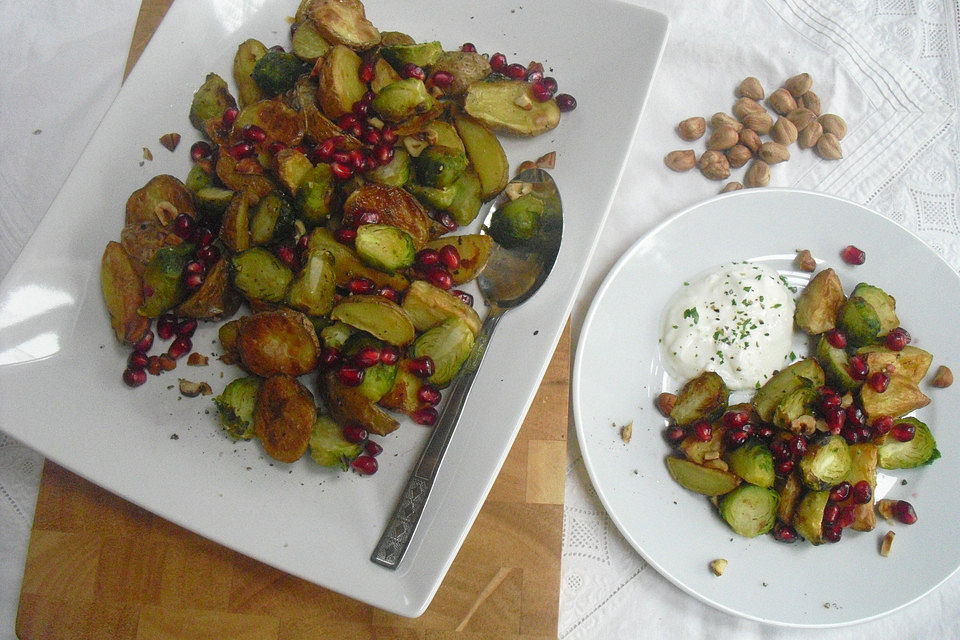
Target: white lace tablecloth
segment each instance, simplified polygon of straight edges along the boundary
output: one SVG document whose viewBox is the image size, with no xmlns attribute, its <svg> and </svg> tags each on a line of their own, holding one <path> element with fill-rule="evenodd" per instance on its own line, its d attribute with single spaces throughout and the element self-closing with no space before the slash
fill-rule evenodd
<svg viewBox="0 0 960 640">
<path fill-rule="evenodd" d="M 574 340 L 594 291 L 617 258 L 639 237 L 669 215 L 716 193 L 720 185 L 691 174 L 674 174 L 662 166 L 665 152 L 685 146 L 672 130 L 680 119 L 730 109 L 735 85 L 745 76 L 757 76 L 769 91 L 796 73 L 809 72 L 826 111 L 842 114 L 850 126 L 841 162 L 826 162 L 809 152 L 795 152 L 790 162 L 773 167 L 771 185 L 797 187 L 839 195 L 875 209 L 917 234 L 960 271 L 960 11 L 955 0 L 742 0 L 738 2 L 677 2 L 670 0 L 632 0 L 667 14 L 672 22 L 669 40 L 614 206 L 574 312 Z M 140 0 L 77 0 L 73 3 L 2 0 L 0 8 L 0 113 L 0 278 L 5 274 L 52 200 L 118 89 Z M 567 472 L 559 637 L 571 640 L 602 638 L 960 638 L 960 576 L 956 576 L 924 599 L 892 615 L 860 626 L 829 630 L 791 630 L 767 626 L 721 613 L 680 591 L 651 568 L 629 547 L 607 518 L 590 485 L 572 432 Z M 0 639 L 12 638 L 17 602 L 42 458 L 0 432 Z M 610 71 L 611 85 L 621 82 L 630 60 Z"/>
</svg>

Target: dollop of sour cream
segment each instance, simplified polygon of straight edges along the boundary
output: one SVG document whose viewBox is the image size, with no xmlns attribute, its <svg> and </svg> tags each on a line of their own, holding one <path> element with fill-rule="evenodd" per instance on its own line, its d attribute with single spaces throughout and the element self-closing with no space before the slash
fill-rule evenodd
<svg viewBox="0 0 960 640">
<path fill-rule="evenodd" d="M 793 338 L 794 297 L 786 281 L 776 271 L 759 264 L 742 262 L 723 266 L 693 282 L 685 282 L 670 300 L 666 312 L 660 346 L 667 371 L 677 379 L 687 380 L 709 370 L 717 373 L 732 390 L 756 389 L 790 358 Z"/>
</svg>

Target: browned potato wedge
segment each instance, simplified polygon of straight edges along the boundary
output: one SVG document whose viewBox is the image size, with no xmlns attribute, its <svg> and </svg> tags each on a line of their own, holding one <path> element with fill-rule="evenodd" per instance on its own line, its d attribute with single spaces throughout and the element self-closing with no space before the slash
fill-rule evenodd
<svg viewBox="0 0 960 640">
<path fill-rule="evenodd" d="M 150 319 L 139 315 L 137 311 L 143 303 L 142 284 L 141 277 L 134 267 L 133 262 L 124 250 L 121 244 L 116 242 L 108 242 L 101 260 L 101 286 L 113 330 L 120 341 L 130 345 L 141 338 L 150 327 Z"/>
<path fill-rule="evenodd" d="M 881 393 L 874 390 L 870 385 L 866 384 L 861 387 L 860 394 L 862 406 L 869 422 L 880 416 L 889 416 L 895 419 L 908 414 L 917 409 L 927 406 L 932 400 L 919 389 L 917 384 L 905 375 L 894 373 L 890 377 L 886 390 Z"/>
<path fill-rule="evenodd" d="M 240 303 L 240 298 L 230 283 L 230 263 L 228 259 L 220 258 L 209 271 L 200 287 L 187 298 L 177 309 L 179 315 L 201 319 L 219 319 L 228 317 L 238 310 Z"/>
<path fill-rule="evenodd" d="M 223 216 L 219 236 L 226 246 L 237 254 L 251 247 L 251 237 L 249 229 L 250 218 L 249 213 L 249 201 L 245 193 L 240 192 L 234 195 Z"/>
<path fill-rule="evenodd" d="M 236 349 L 242 363 L 251 372 L 264 377 L 280 373 L 295 376 L 303 375 L 316 368 L 320 349 L 319 340 L 311 321 L 301 313 L 290 310 L 279 310 L 261 313 L 239 319 Z"/>
<path fill-rule="evenodd" d="M 286 148 L 281 150 L 276 156 L 277 174 L 281 183 L 287 190 L 291 194 L 295 195 L 300 184 L 303 178 L 314 166 L 307 156 L 298 150 Z"/>
<path fill-rule="evenodd" d="M 876 488 L 876 473 L 878 458 L 878 449 L 877 445 L 869 443 L 850 444 L 849 450 L 852 462 L 850 471 L 845 479 L 853 485 L 860 481 L 865 480 L 869 482 L 872 489 Z M 858 531 L 872 531 L 876 524 L 876 513 L 874 507 L 873 500 L 865 504 L 857 504 L 848 499 L 849 504 L 854 505 L 855 517 L 852 528 Z"/>
<path fill-rule="evenodd" d="M 142 270 L 160 248 L 181 243 L 182 239 L 170 230 L 155 222 L 139 222 L 126 225 L 121 232 L 121 243 L 125 251 L 132 260 L 134 268 L 142 275 Z"/>
<path fill-rule="evenodd" d="M 453 236 L 445 236 L 431 241 L 426 244 L 426 248 L 439 250 L 446 245 L 451 245 L 457 249 L 460 257 L 460 266 L 450 272 L 455 284 L 459 285 L 474 279 L 480 274 L 485 266 L 493 248 L 493 240 L 489 235 L 473 234 L 464 234 Z"/>
<path fill-rule="evenodd" d="M 257 393 L 253 417 L 255 433 L 267 454 L 273 458 L 282 462 L 296 462 L 306 451 L 312 426 L 316 417 L 316 407 L 314 399 L 310 391 L 291 376 L 281 374 L 270 377 L 261 384 Z"/>
<path fill-rule="evenodd" d="M 324 403 L 332 418 L 341 425 L 356 422 L 369 432 L 381 435 L 385 435 L 397 429 L 400 423 L 369 399 L 355 387 L 346 387 L 338 381 L 335 371 L 325 371 L 319 378 L 319 390 Z"/>
<path fill-rule="evenodd" d="M 432 145 L 447 147 L 462 152 L 466 151 L 464 144 L 457 130 L 453 124 L 444 120 L 436 119 L 426 124 L 421 135 Z"/>
<path fill-rule="evenodd" d="M 560 111 L 554 99 L 539 103 L 534 99 L 530 83 L 504 80 L 505 81 L 482 81 L 471 84 L 466 94 L 465 109 L 468 114 L 493 129 L 522 136 L 535 136 L 555 128 L 560 122 Z"/>
<path fill-rule="evenodd" d="M 424 281 L 418 280 L 411 283 L 403 300 L 402 307 L 412 321 L 417 331 L 421 332 L 431 328 L 441 323 L 448 318 L 459 317 L 466 321 L 475 334 L 479 333 L 481 322 L 479 316 L 475 310 L 455 296 Z"/>
<path fill-rule="evenodd" d="M 405 33 L 394 31 L 389 31 L 385 32 L 381 32 L 381 38 L 380 45 L 384 47 L 396 45 L 408 45 L 416 43 L 415 39 L 411 36 Z"/>
<path fill-rule="evenodd" d="M 374 93 L 378 93 L 381 89 L 388 85 L 401 80 L 401 76 L 396 71 L 388 62 L 378 55 L 374 65 L 374 77 L 370 84 L 370 88 Z"/>
<path fill-rule="evenodd" d="M 260 173 L 242 173 L 238 171 L 238 163 L 229 153 L 223 152 L 223 147 L 218 155 L 216 166 L 216 172 L 221 181 L 230 189 L 237 192 L 244 192 L 252 205 L 275 188 L 272 181 Z"/>
<path fill-rule="evenodd" d="M 857 349 L 857 354 L 866 356 L 868 368 L 870 372 L 886 371 L 905 376 L 909 379 L 918 384 L 924 379 L 932 363 L 933 357 L 931 353 L 912 345 L 908 345 L 900 351 L 893 351 L 881 345 L 871 345 Z"/>
<path fill-rule="evenodd" d="M 484 78 L 491 73 L 491 68 L 487 59 L 484 55 L 476 52 L 444 51 L 432 68 L 432 72 L 443 71 L 450 73 L 453 77 L 453 82 L 442 90 L 447 95 L 456 95 L 463 94 L 471 84 Z"/>
<path fill-rule="evenodd" d="M 343 131 L 332 121 L 321 112 L 317 106 L 316 99 L 318 91 L 318 84 L 307 78 L 303 78 L 297 82 L 294 92 L 295 103 L 303 120 L 304 134 L 317 143 L 334 136 L 343 136 L 342 147 L 349 150 L 361 147 L 362 143 L 356 138 Z"/>
<path fill-rule="evenodd" d="M 367 332 L 388 343 L 397 346 L 403 346 L 413 341 L 416 336 L 415 327 L 402 307 L 384 297 L 376 295 L 352 295 L 345 298 L 330 311 L 330 318 Z"/>
<path fill-rule="evenodd" d="M 424 381 L 409 371 L 409 359 L 402 359 L 398 364 L 397 372 L 391 389 L 379 400 L 379 404 L 387 409 L 397 411 L 409 415 L 417 411 L 421 406 L 418 393 Z"/>
<path fill-rule="evenodd" d="M 481 185 L 481 198 L 485 201 L 495 196 L 503 190 L 509 179 L 509 165 L 506 155 L 500 142 L 494 133 L 485 125 L 462 114 L 457 114 L 454 119 L 454 123 L 465 148 L 468 156 L 475 169 Z"/>
<path fill-rule="evenodd" d="M 309 252 L 319 252 L 328 251 L 333 257 L 336 282 L 338 286 L 346 286 L 352 279 L 361 277 L 370 279 L 379 286 L 389 286 L 398 291 L 404 291 L 409 285 L 408 279 L 399 274 L 387 274 L 367 266 L 360 259 L 354 250 L 336 241 L 329 229 L 322 227 L 317 227 L 311 233 L 309 241 Z"/>
<path fill-rule="evenodd" d="M 145 186 L 135 191 L 129 197 L 126 204 L 125 224 L 144 222 L 168 224 L 180 213 L 195 215 L 194 203 L 190 192 L 180 180 L 173 176 L 165 174 L 161 174 L 148 181 Z"/>
<path fill-rule="evenodd" d="M 267 51 L 266 46 L 257 40 L 249 39 L 240 44 L 234 58 L 233 74 L 238 87 L 238 99 L 241 107 L 254 103 L 263 97 L 260 89 L 251 76 L 257 62 Z"/>
<path fill-rule="evenodd" d="M 344 204 L 344 214 L 349 215 L 358 211 L 380 211 L 382 224 L 398 227 L 410 234 L 418 251 L 430 240 L 432 222 L 425 209 L 418 200 L 401 188 L 372 184 L 363 186 L 351 193 Z"/>
<path fill-rule="evenodd" d="M 372 48 L 381 42 L 381 35 L 374 25 L 366 19 L 364 5 L 358 0 L 312 0 L 304 9 L 304 15 L 314 23 L 321 35 L 331 43 L 336 43 L 360 51 Z"/>
<path fill-rule="evenodd" d="M 239 361 L 239 353 L 237 347 L 237 343 L 239 336 L 240 319 L 231 320 L 223 324 L 218 330 L 218 336 L 224 351 L 222 358 L 225 363 L 233 364 Z"/>
<path fill-rule="evenodd" d="M 301 142 L 304 132 L 302 117 L 293 109 L 277 99 L 258 101 L 243 108 L 238 115 L 233 127 L 233 136 L 236 141 L 240 141 L 242 129 L 248 125 L 255 125 L 259 127 L 266 133 L 267 139 L 261 144 L 264 148 L 273 142 L 278 141 L 289 147 L 295 146 Z"/>
<path fill-rule="evenodd" d="M 837 315 L 840 308 L 846 300 L 840 280 L 833 269 L 827 268 L 816 274 L 804 289 L 797 301 L 794 317 L 797 327 L 806 332 L 812 334 L 823 333 L 835 328 Z"/>
<path fill-rule="evenodd" d="M 359 80 L 358 71 L 363 61 L 354 51 L 342 45 L 337 45 L 331 49 L 324 58 L 319 70 L 317 98 L 323 112 L 329 118 L 334 119 L 351 112 L 353 104 L 360 100 L 366 91 L 366 85 Z"/>
</svg>

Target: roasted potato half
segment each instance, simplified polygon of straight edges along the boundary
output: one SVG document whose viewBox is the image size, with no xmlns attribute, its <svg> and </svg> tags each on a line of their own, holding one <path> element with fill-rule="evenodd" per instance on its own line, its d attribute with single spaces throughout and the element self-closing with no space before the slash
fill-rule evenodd
<svg viewBox="0 0 960 640">
<path fill-rule="evenodd" d="M 255 434 L 268 455 L 281 462 L 296 462 L 305 452 L 308 445 L 312 426 L 316 417 L 316 407 L 313 394 L 292 376 L 281 374 L 268 377 L 261 385 L 257 393 L 253 417 Z"/>
<path fill-rule="evenodd" d="M 180 180 L 173 176 L 165 174 L 161 174 L 151 179 L 141 188 L 133 192 L 128 199 L 126 205 L 125 221 L 126 225 L 142 222 L 159 223 L 163 225 L 169 224 L 178 214 L 185 213 L 195 216 L 195 210 L 192 196 L 190 192 Z"/>
<path fill-rule="evenodd" d="M 235 350 L 244 366 L 251 372 L 264 377 L 279 374 L 298 376 L 309 372 L 316 368 L 320 346 L 313 324 L 301 313 L 289 309 L 265 312 L 240 318 Z"/>
</svg>

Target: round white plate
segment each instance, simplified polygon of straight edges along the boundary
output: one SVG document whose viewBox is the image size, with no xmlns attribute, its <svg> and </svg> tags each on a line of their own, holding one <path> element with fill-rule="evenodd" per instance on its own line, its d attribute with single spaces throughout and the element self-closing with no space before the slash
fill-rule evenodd
<svg viewBox="0 0 960 640">
<path fill-rule="evenodd" d="M 960 386 L 939 390 L 928 383 L 938 364 L 957 365 L 960 318 L 960 280 L 950 267 L 915 236 L 871 210 L 835 197 L 808 192 L 771 189 L 728 193 L 679 213 L 642 238 L 618 262 L 601 285 L 582 327 L 573 372 L 573 405 L 578 437 L 588 473 L 610 517 L 631 545 L 664 576 L 690 594 L 723 611 L 772 624 L 812 627 L 852 624 L 890 613 L 929 593 L 960 567 L 960 499 L 956 491 L 960 437 L 955 418 L 960 414 Z M 918 346 L 935 354 L 932 368 L 921 388 L 934 401 L 915 415 L 931 426 L 943 458 L 918 469 L 879 473 L 877 496 L 910 500 L 920 517 L 912 527 L 880 520 L 872 533 L 845 530 L 841 542 L 816 547 L 805 542 L 786 545 L 767 535 L 749 539 L 738 536 L 721 520 L 706 498 L 683 489 L 669 477 L 663 460 L 670 451 L 661 434 L 666 423 L 653 404 L 661 391 L 676 392 L 680 384 L 664 371 L 658 348 L 662 312 L 669 298 L 683 282 L 710 268 L 735 260 L 757 261 L 778 270 L 794 284 L 803 284 L 810 276 L 795 269 L 794 258 L 797 249 L 810 249 L 820 268 L 835 268 L 847 292 L 860 281 L 878 285 L 896 298 L 899 318 Z M 858 267 L 843 264 L 838 252 L 849 243 L 866 251 L 866 262 Z M 879 555 L 880 540 L 889 529 L 897 533 L 889 558 Z M 714 576 L 707 565 L 720 557 L 730 562 L 721 577 Z M 623 442 L 619 428 L 632 421 L 632 440 Z"/>
</svg>

